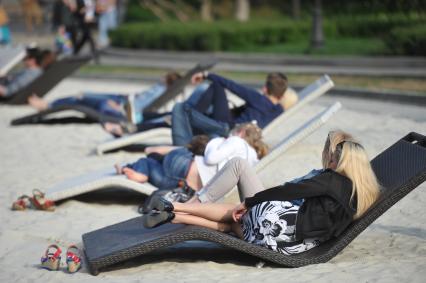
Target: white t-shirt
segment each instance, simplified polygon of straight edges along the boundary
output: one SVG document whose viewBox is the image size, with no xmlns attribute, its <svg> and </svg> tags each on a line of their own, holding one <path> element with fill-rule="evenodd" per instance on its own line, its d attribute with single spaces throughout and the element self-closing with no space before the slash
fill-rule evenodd
<svg viewBox="0 0 426 283">
<path fill-rule="evenodd" d="M 251 166 L 255 166 L 258 161 L 257 154 L 255 150 L 243 139 L 237 136 L 232 136 L 226 139 L 221 137 L 212 139 L 207 145 L 206 147 L 204 156 L 195 156 L 195 161 L 201 178 L 202 184 L 204 187 L 210 179 L 231 159 L 237 157 L 245 159 Z"/>
</svg>

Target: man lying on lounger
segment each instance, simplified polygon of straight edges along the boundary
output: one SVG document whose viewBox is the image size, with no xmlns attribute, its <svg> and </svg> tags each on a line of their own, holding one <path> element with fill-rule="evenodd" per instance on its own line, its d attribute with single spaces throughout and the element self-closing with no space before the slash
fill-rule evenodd
<svg viewBox="0 0 426 283">
<path fill-rule="evenodd" d="M 31 106 L 40 111 L 46 110 L 50 108 L 66 105 L 77 105 L 89 107 L 105 115 L 123 119 L 133 124 L 141 123 L 144 117 L 142 116 L 143 110 L 146 107 L 165 92 L 175 81 L 182 77 L 176 72 L 168 72 L 164 78 L 164 82 L 158 83 L 148 89 L 135 94 L 123 95 L 112 93 L 99 93 L 85 92 L 81 95 L 62 98 L 49 103 L 43 99 L 35 95 L 29 97 L 28 102 Z"/>
<path fill-rule="evenodd" d="M 282 98 L 287 89 L 287 77 L 280 73 L 272 73 L 268 75 L 266 83 L 262 90 L 262 94 L 255 90 L 241 85 L 217 75 L 205 73 L 196 73 L 192 78 L 192 84 L 198 84 L 202 83 L 203 88 L 198 87 L 191 97 L 183 103 L 178 103 L 174 106 L 172 114 L 172 128 L 174 145 L 183 145 L 188 143 L 192 139 L 194 129 L 197 134 L 207 134 L 213 136 L 227 136 L 228 132 L 235 124 L 256 121 L 260 127 L 264 127 L 283 112 L 283 108 L 290 107 L 297 102 L 297 96 L 293 92 L 288 95 L 288 103 Z M 244 106 L 237 109 L 229 110 L 228 101 L 224 90 L 227 89 L 246 101 Z M 126 132 L 124 128 L 118 124 L 108 123 L 106 130 L 118 136 L 122 135 Z M 147 123 L 137 124 L 137 131 L 140 132 L 150 129 L 155 128 L 156 125 L 148 125 Z M 211 81 L 207 89 L 205 81 Z"/>
<path fill-rule="evenodd" d="M 288 83 L 287 77 L 281 73 L 271 73 L 267 75 L 266 82 L 260 94 L 257 90 L 249 88 L 217 75 L 205 72 L 195 74 L 192 78 L 192 83 L 208 80 L 211 82 L 210 87 L 203 94 L 196 107 L 186 103 L 179 103 L 174 106 L 172 113 L 172 136 L 174 145 L 182 145 L 186 144 L 191 140 L 194 133 L 205 134 L 211 136 L 227 136 L 230 130 L 237 124 L 255 121 L 260 128 L 263 128 L 282 113 L 284 110 L 281 104 L 281 100 L 287 89 Z M 244 106 L 231 111 L 228 105 L 228 101 L 225 93 L 225 89 L 230 91 L 245 101 Z M 209 107 L 213 108 L 209 115 L 204 114 L 205 110 Z"/>
<path fill-rule="evenodd" d="M 41 63 L 43 59 L 43 53 L 40 49 L 36 48 L 27 48 L 27 54 L 23 61 L 25 68 L 19 72 L 11 75 L 0 80 L 0 97 L 7 97 L 11 96 L 15 93 L 28 85 L 32 82 L 44 72 L 41 66 Z"/>
</svg>

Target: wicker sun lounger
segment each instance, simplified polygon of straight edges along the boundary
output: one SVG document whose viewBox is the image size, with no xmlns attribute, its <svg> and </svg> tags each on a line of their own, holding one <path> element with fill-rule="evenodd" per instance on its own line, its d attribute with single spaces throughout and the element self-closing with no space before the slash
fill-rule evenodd
<svg viewBox="0 0 426 283">
<path fill-rule="evenodd" d="M 77 57 L 70 57 L 64 58 L 55 62 L 49 67 L 45 71 L 43 74 L 27 86 L 11 96 L 1 99 L 0 102 L 17 105 L 20 104 L 26 104 L 28 99 L 32 94 L 36 94 L 41 97 L 45 95 L 53 88 L 62 80 L 71 74 L 92 59 L 90 56 L 79 56 Z"/>
<path fill-rule="evenodd" d="M 113 116 L 107 115 L 88 107 L 76 105 L 65 105 L 61 106 L 53 107 L 43 111 L 12 120 L 11 125 L 37 124 L 41 123 L 46 124 L 69 123 L 82 123 L 105 122 L 119 122 L 125 120 Z M 180 93 L 183 91 L 184 87 L 188 84 L 192 74 L 212 68 L 216 63 L 216 61 L 210 60 L 198 63 L 195 67 L 187 72 L 184 77 L 177 81 L 175 83 L 150 105 L 150 109 L 154 105 L 160 106 L 173 99 Z M 78 116 L 74 115 L 58 118 L 53 118 L 50 116 L 73 109 L 72 113 Z M 84 118 L 78 118 L 83 114 Z"/>
<path fill-rule="evenodd" d="M 251 244 L 227 234 L 205 228 L 189 225 L 166 224 L 153 229 L 144 228 L 140 217 L 135 218 L 91 232 L 84 234 L 82 238 L 85 251 L 86 260 L 91 274 L 97 275 L 101 269 L 157 250 L 166 248 L 185 241 L 198 240 L 212 242 L 240 251 L 242 258 L 246 253 L 264 260 L 288 267 L 298 267 L 313 264 L 326 262 L 333 258 L 373 222 L 407 194 L 426 180 L 426 137 L 416 133 L 410 133 L 380 154 L 372 160 L 372 166 L 383 188 L 382 195 L 379 201 L 361 218 L 355 221 L 337 238 L 330 240 L 315 248 L 303 253 L 289 256 L 274 252 L 266 248 Z"/>
<path fill-rule="evenodd" d="M 146 142 L 153 143 L 157 142 L 152 140 L 154 137 L 159 140 L 164 144 L 172 144 L 171 132 L 171 128 L 158 128 L 139 133 L 129 135 L 118 138 L 112 138 L 109 140 L 100 144 L 95 148 L 98 155 L 111 151 L 114 151 L 131 145 Z M 266 136 L 274 130 L 277 126 L 282 124 L 287 119 L 305 105 L 322 95 L 335 85 L 328 75 L 325 75 L 306 87 L 298 93 L 299 99 L 298 103 L 278 117 L 266 127 L 263 130 L 263 135 Z"/>
<path fill-rule="evenodd" d="M 127 179 L 122 175 L 116 175 L 113 169 L 107 169 L 98 171 L 66 180 L 46 190 L 46 198 L 56 201 L 74 197 L 81 194 L 109 188 L 122 188 L 136 191 L 145 195 L 149 195 L 158 189 L 148 183 L 138 183 Z M 273 147 L 270 153 L 266 156 L 257 164 L 256 169 L 259 172 L 272 162 L 292 146 L 313 132 L 328 121 L 341 107 L 340 102 L 336 103 L 322 111 L 295 130 L 286 137 L 279 143 Z"/>
</svg>

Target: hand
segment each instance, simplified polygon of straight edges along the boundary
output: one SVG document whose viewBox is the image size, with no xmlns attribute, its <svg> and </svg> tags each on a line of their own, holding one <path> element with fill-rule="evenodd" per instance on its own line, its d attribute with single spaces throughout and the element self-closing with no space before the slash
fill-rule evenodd
<svg viewBox="0 0 426 283">
<path fill-rule="evenodd" d="M 202 82 L 204 80 L 204 76 L 202 72 L 201 72 L 194 74 L 191 79 L 191 83 L 193 84 L 197 84 Z"/>
<path fill-rule="evenodd" d="M 156 147 L 154 146 L 149 146 L 147 147 L 146 147 L 144 151 L 146 153 L 144 154 L 148 154 L 152 153 L 157 152 L 156 149 Z"/>
<path fill-rule="evenodd" d="M 235 222 L 236 222 L 240 221 L 242 217 L 247 211 L 247 207 L 246 207 L 244 202 L 242 202 L 242 203 L 238 205 L 233 209 L 232 213 L 232 217 Z"/>
</svg>

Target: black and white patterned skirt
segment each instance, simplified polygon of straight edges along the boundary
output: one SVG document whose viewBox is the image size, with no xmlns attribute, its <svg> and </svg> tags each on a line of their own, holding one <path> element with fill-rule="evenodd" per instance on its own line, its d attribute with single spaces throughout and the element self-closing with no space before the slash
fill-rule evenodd
<svg viewBox="0 0 426 283">
<path fill-rule="evenodd" d="M 319 245 L 319 241 L 316 239 L 306 239 L 297 241 L 295 234 L 296 222 L 299 206 L 287 201 L 267 201 L 254 206 L 242 217 L 242 228 L 244 236 L 244 240 L 250 243 L 260 245 L 281 253 L 290 255 L 300 253 Z"/>
</svg>

